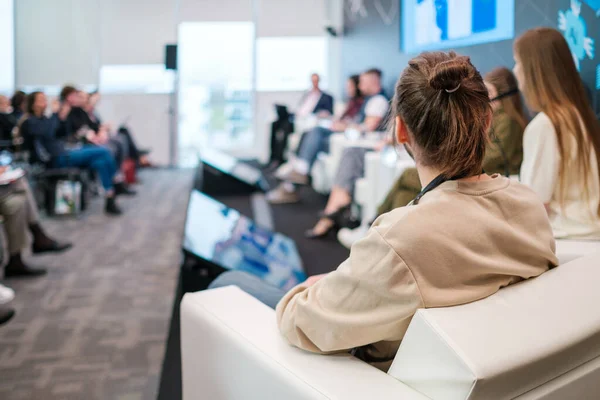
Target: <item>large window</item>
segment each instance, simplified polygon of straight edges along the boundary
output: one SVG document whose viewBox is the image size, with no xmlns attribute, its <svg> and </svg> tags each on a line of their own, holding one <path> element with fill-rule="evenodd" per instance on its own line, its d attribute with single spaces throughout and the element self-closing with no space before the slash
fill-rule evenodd
<svg viewBox="0 0 600 400">
<path fill-rule="evenodd" d="M 323 37 L 266 37 L 257 39 L 257 56 L 256 60 L 257 80 L 257 91 L 302 91 L 307 89 L 310 73 L 317 73 L 325 78 L 321 83 L 322 88 L 327 88 L 326 74 L 327 68 L 327 39 Z"/>
<path fill-rule="evenodd" d="M 0 53 L 1 57 L 0 66 L 0 93 L 10 94 L 14 91 L 15 75 L 15 57 L 14 18 L 14 5 L 13 0 L 0 0 Z"/>
<path fill-rule="evenodd" d="M 179 94 L 178 107 L 179 112 L 178 129 L 178 154 L 179 164 L 183 166 L 195 165 L 198 161 L 198 154 L 205 146 L 228 150 L 236 150 L 254 147 L 253 119 L 254 57 L 254 24 L 250 22 L 186 22 L 179 25 L 178 40 Z"/>
<path fill-rule="evenodd" d="M 104 94 L 142 93 L 145 94 L 168 94 L 174 92 L 174 73 L 170 70 L 166 70 L 164 64 L 143 64 L 139 65 L 105 65 L 100 68 L 100 86 L 99 90 Z"/>
</svg>

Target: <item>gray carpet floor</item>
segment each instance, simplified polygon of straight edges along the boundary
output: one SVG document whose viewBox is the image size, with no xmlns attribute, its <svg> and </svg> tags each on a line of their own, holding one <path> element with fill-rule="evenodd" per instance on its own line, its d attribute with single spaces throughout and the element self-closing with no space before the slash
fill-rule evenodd
<svg viewBox="0 0 600 400">
<path fill-rule="evenodd" d="M 102 200 L 94 199 L 89 210 L 79 219 L 44 219 L 43 224 L 52 236 L 74 242 L 74 248 L 64 254 L 35 257 L 29 255 L 25 258 L 30 264 L 48 267 L 50 273 L 45 277 L 27 280 L 12 280 L 4 282 L 15 289 L 17 296 L 12 305 L 17 311 L 16 317 L 0 329 L 0 400 L 39 399 L 113 399 L 124 400 L 155 399 L 157 391 L 181 254 L 180 248 L 188 197 L 193 175 L 191 170 L 149 170 L 140 175 L 144 183 L 137 187 L 138 197 L 119 199 L 125 215 L 116 219 L 102 214 Z"/>
</svg>

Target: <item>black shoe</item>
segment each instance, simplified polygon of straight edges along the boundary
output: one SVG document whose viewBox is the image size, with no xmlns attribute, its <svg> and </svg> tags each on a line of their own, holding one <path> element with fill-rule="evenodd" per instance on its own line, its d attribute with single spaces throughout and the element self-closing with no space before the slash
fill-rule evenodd
<svg viewBox="0 0 600 400">
<path fill-rule="evenodd" d="M 15 314 L 15 311 L 12 309 L 4 309 L 0 310 L 0 325 L 2 325 L 6 323 L 11 319 L 12 319 Z"/>
<path fill-rule="evenodd" d="M 43 245 L 39 245 L 34 242 L 32 246 L 32 254 L 38 254 L 50 252 L 62 252 L 72 247 L 72 243 L 61 243 L 51 240 L 49 244 Z"/>
<path fill-rule="evenodd" d="M 332 220 L 329 219 L 329 226 L 324 230 L 320 232 L 315 231 L 316 226 L 312 229 L 305 231 L 305 237 L 309 239 L 317 239 L 326 237 L 330 232 L 336 228 L 336 223 Z M 318 227 L 319 223 L 317 223 Z"/>
<path fill-rule="evenodd" d="M 121 195 L 132 196 L 136 195 L 136 191 L 135 191 L 131 189 L 126 185 L 122 182 L 121 182 L 114 185 L 115 193 L 117 195 Z"/>
<path fill-rule="evenodd" d="M 37 268 L 32 268 L 24 265 L 17 267 L 11 267 L 9 264 L 5 269 L 5 278 L 32 277 L 36 277 L 44 275 L 47 273 L 47 269 Z"/>
<path fill-rule="evenodd" d="M 121 209 L 118 207 L 114 198 L 115 197 L 111 197 L 106 199 L 105 209 L 105 213 L 116 216 L 121 215 L 122 213 Z"/>
</svg>

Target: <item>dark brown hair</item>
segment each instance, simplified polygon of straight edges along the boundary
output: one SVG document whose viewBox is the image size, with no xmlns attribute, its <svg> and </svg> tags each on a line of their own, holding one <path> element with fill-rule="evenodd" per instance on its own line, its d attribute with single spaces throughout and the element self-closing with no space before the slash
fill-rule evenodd
<svg viewBox="0 0 600 400">
<path fill-rule="evenodd" d="M 423 53 L 409 61 L 409 65 L 403 72 L 396 86 L 394 99 L 392 103 L 393 109 L 392 118 L 399 116 L 405 123 L 416 147 L 412 149 L 417 154 L 421 165 L 437 167 L 446 178 L 475 176 L 480 174 L 488 140 L 488 130 L 491 114 L 488 92 L 481 76 L 468 57 L 460 56 L 453 52 Z"/>
<path fill-rule="evenodd" d="M 588 100 L 583 83 L 575 65 L 569 46 L 561 33 L 553 28 L 536 28 L 526 32 L 515 41 L 514 48 L 515 58 L 519 61 L 523 77 L 522 88 L 527 103 L 533 110 L 544 112 L 554 125 L 560 155 L 559 178 L 559 203 L 565 205 L 567 170 L 577 169 L 582 192 L 589 202 L 590 190 L 587 183 L 592 175 L 592 151 L 595 152 L 597 166 L 600 170 L 600 125 Z M 600 204 L 598 204 L 598 215 L 600 215 Z M 575 157 L 569 156 L 575 152 Z M 577 148 L 572 148 L 573 143 Z"/>
<path fill-rule="evenodd" d="M 512 71 L 505 67 L 498 67 L 486 74 L 484 80 L 495 88 L 499 96 L 510 93 L 514 93 L 498 100 L 500 103 L 502 108 L 509 118 L 518 123 L 522 130 L 524 130 L 528 124 L 522 99 L 518 90 L 518 83 Z"/>
<path fill-rule="evenodd" d="M 34 91 L 27 96 L 26 111 L 26 113 L 33 116 L 34 114 L 33 106 L 34 106 L 37 96 L 43 93 L 40 91 Z"/>
<path fill-rule="evenodd" d="M 381 70 L 377 68 L 371 68 L 364 72 L 366 74 L 371 74 L 375 75 L 380 79 L 382 78 L 383 74 Z"/>
<path fill-rule="evenodd" d="M 27 96 L 27 95 L 24 91 L 18 90 L 13 95 L 11 99 L 11 105 L 14 111 L 15 110 L 21 111 L 23 110 L 23 106 L 26 100 Z"/>
<path fill-rule="evenodd" d="M 60 93 L 60 101 L 65 101 L 67 97 L 73 93 L 78 91 L 74 86 L 70 85 L 67 85 L 63 87 Z"/>
</svg>

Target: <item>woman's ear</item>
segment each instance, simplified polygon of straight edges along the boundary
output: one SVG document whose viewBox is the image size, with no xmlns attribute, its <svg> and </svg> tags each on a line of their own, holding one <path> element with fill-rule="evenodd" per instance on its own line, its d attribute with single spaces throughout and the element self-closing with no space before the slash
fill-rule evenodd
<svg viewBox="0 0 600 400">
<path fill-rule="evenodd" d="M 408 133 L 408 131 L 406 125 L 402 119 L 398 116 L 397 116 L 395 120 L 395 133 L 397 141 L 400 144 L 410 144 L 410 139 Z"/>
</svg>

